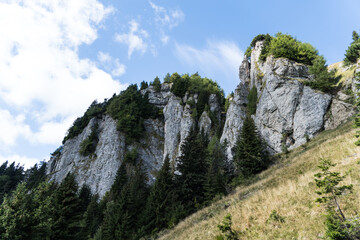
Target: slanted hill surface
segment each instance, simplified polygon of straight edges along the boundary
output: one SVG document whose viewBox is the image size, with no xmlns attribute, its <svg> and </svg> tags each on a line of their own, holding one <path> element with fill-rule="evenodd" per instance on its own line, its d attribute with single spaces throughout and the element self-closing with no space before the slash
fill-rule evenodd
<svg viewBox="0 0 360 240">
<path fill-rule="evenodd" d="M 314 201 L 317 197 L 314 176 L 319 170 L 317 166 L 320 158 L 327 158 L 337 164 L 332 170 L 346 175 L 343 184 L 354 184 L 353 193 L 341 197 L 341 205 L 347 217 L 357 215 L 360 208 L 360 148 L 354 145 L 354 135 L 355 131 L 352 127 L 352 122 L 348 122 L 334 130 L 324 131 L 315 138 L 286 155 L 282 155 L 279 161 L 267 170 L 259 175 L 257 180 L 247 186 L 239 186 L 234 193 L 214 203 L 210 206 L 188 217 L 171 230 L 167 230 L 161 233 L 159 239 L 164 240 L 169 239 L 207 239 L 214 239 L 220 232 L 217 227 L 228 213 L 232 214 L 233 229 L 240 232 L 240 239 L 322 239 L 325 231 L 324 216 L 325 208 Z M 270 214 L 274 210 L 284 218 L 284 222 L 268 221 Z"/>
</svg>

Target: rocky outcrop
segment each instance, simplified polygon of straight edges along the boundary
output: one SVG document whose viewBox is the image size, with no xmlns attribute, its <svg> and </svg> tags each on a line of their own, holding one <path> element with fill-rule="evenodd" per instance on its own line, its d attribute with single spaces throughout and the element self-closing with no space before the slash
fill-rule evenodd
<svg viewBox="0 0 360 240">
<path fill-rule="evenodd" d="M 260 40 L 252 50 L 251 57 L 251 64 L 245 56 L 239 68 L 240 83 L 235 91 L 234 98 L 230 100 L 230 105 L 226 116 L 226 120 L 223 133 L 221 139 L 222 143 L 226 139 L 229 145 L 227 151 L 230 158 L 233 156 L 231 150 L 235 143 L 238 135 L 242 127 L 243 121 L 246 114 L 247 96 L 250 88 L 257 87 L 258 97 L 256 114 L 252 116 L 260 134 L 267 143 L 270 153 L 280 153 L 285 149 L 291 149 L 299 146 L 315 136 L 319 132 L 324 129 L 334 128 L 344 122 L 350 116 L 354 113 L 350 104 L 339 96 L 335 97 L 312 89 L 310 87 L 304 86 L 303 81 L 312 81 L 312 76 L 308 74 L 308 66 L 283 58 L 275 59 L 271 56 L 267 58 L 265 62 L 259 61 L 259 58 L 263 44 Z"/>
<path fill-rule="evenodd" d="M 161 168 L 164 158 L 168 155 L 173 162 L 180 153 L 181 144 L 185 141 L 191 130 L 195 125 L 195 120 L 193 116 L 193 110 L 187 101 L 192 101 L 197 102 L 197 95 L 187 94 L 185 101 L 170 92 L 171 84 L 163 83 L 161 91 L 157 92 L 152 86 L 141 91 L 143 95 L 147 94 L 149 102 L 158 107 L 160 112 L 163 111 L 163 118 L 155 119 L 144 119 L 144 136 L 137 142 L 130 144 L 125 144 L 125 135 L 116 130 L 116 121 L 109 116 L 103 115 L 101 119 L 93 118 L 82 133 L 72 139 L 67 140 L 63 146 L 61 153 L 52 157 L 49 162 L 47 172 L 51 180 L 57 182 L 61 182 L 69 172 L 74 172 L 79 185 L 88 184 L 93 193 L 97 193 L 101 197 L 110 189 L 120 165 L 126 152 L 136 148 L 140 159 L 142 159 L 145 166 L 148 171 L 149 183 L 154 182 L 156 172 Z M 95 123 L 99 123 L 99 141 L 96 147 L 95 153 L 90 157 L 82 156 L 79 152 L 81 142 L 89 136 Z M 212 122 L 207 112 L 203 112 L 199 120 L 199 125 L 205 132 L 209 134 L 212 126 Z M 221 114 L 221 108 L 216 96 L 211 95 L 209 98 L 209 107 L 213 115 L 220 118 Z"/>
<path fill-rule="evenodd" d="M 232 148 L 235 144 L 242 127 L 246 114 L 246 106 L 248 103 L 247 95 L 248 96 L 248 82 L 241 82 L 238 86 L 234 93 L 234 97 L 230 99 L 230 103 L 229 107 L 227 111 L 226 118 L 222 135 L 220 140 L 222 143 L 227 142 L 227 148 L 226 153 L 227 151 L 228 158 L 232 159 Z"/>
<path fill-rule="evenodd" d="M 64 145 L 61 154 L 50 159 L 48 166 L 47 172 L 52 180 L 56 182 L 61 182 L 69 172 L 74 172 L 79 185 L 87 184 L 89 186 L 93 193 L 98 193 L 101 197 L 109 190 L 114 180 L 122 158 L 125 152 L 125 137 L 116 130 L 116 123 L 110 116 L 104 116 L 103 119 L 97 119 L 93 118 L 81 134 L 72 139 L 67 140 Z M 79 152 L 81 142 L 89 136 L 91 132 L 91 128 L 96 122 L 98 122 L 99 126 L 99 141 L 94 156 L 89 158 L 82 156 Z"/>
<path fill-rule="evenodd" d="M 198 95 L 188 93 L 182 98 L 176 96 L 170 91 L 172 83 L 163 83 L 160 91 L 151 86 L 141 91 L 142 95 L 147 95 L 150 103 L 156 106 L 163 115 L 157 119 L 144 119 L 144 126 L 145 130 L 142 138 L 137 143 L 125 144 L 125 136 L 116 130 L 116 121 L 104 113 L 101 118 L 93 118 L 83 132 L 74 138 L 66 141 L 61 152 L 50 159 L 47 171 L 52 181 L 61 182 L 69 172 L 75 172 L 77 180 L 80 185 L 85 184 L 89 185 L 93 193 L 98 193 L 101 197 L 110 189 L 125 153 L 131 149 L 136 148 L 149 173 L 149 182 L 154 181 L 156 172 L 160 169 L 167 155 L 173 162 L 181 153 L 181 145 L 186 139 L 192 129 L 196 126 L 210 137 L 215 134 L 217 128 L 224 122 L 223 130 L 220 141 L 228 144 L 226 149 L 228 157 L 232 159 L 233 155 L 232 151 L 241 130 L 246 114 L 249 90 L 255 85 L 258 95 L 256 113 L 252 116 L 260 134 L 266 142 L 271 153 L 278 153 L 286 149 L 291 149 L 301 145 L 313 137 L 322 130 L 335 128 L 355 113 L 350 102 L 349 96 L 340 91 L 335 97 L 304 86 L 303 82 L 312 79 L 307 66 L 283 58 L 275 59 L 270 56 L 263 62 L 258 60 L 264 43 L 258 41 L 252 51 L 250 60 L 245 56 L 239 68 L 240 83 L 235 90 L 233 97 L 229 99 L 230 104 L 226 113 L 226 120 L 222 119 L 222 107 L 217 95 L 211 94 L 205 111 L 201 113 L 195 112 L 195 107 L 198 101 Z M 79 152 L 81 142 L 90 135 L 92 127 L 97 123 L 99 127 L 99 140 L 94 154 L 90 157 L 84 157 Z M 350 83 L 348 89 L 352 88 L 354 84 Z M 197 116 L 201 116 L 196 123 Z M 359 67 L 355 70 L 360 71 Z"/>
</svg>

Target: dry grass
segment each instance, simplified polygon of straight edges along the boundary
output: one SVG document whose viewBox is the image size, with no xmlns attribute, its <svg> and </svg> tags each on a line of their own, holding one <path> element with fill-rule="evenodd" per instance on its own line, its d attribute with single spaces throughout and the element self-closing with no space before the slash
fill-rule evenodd
<svg viewBox="0 0 360 240">
<path fill-rule="evenodd" d="M 344 67 L 343 64 L 342 60 L 341 62 L 336 63 L 332 64 L 328 67 L 329 70 L 334 69 L 336 69 L 336 76 L 340 76 L 341 74 L 341 77 L 338 84 L 347 84 L 354 76 L 355 70 L 355 66 Z"/>
<path fill-rule="evenodd" d="M 194 214 L 178 224 L 174 229 L 163 232 L 159 239 L 184 239 L 188 240 L 192 239 L 205 240 L 213 239 L 220 233 L 217 227 L 227 213 L 231 213 L 233 220 L 233 228 L 240 232 L 241 239 L 321 239 L 324 233 L 324 224 L 323 207 L 313 201 L 318 197 L 315 193 L 314 175 L 318 170 L 317 166 L 319 158 L 323 157 L 331 159 L 337 166 L 333 169 L 347 175 L 343 183 L 352 183 L 354 187 L 354 193 L 341 197 L 341 204 L 347 216 L 357 215 L 360 208 L 360 148 L 354 145 L 354 131 L 350 122 L 337 129 L 321 133 L 314 139 L 305 145 L 294 150 L 286 156 L 281 156 L 279 162 L 261 174 L 258 181 L 248 186 L 238 187 L 235 193 L 222 199 L 208 207 Z M 270 214 L 274 209 L 285 218 L 285 223 L 275 222 L 266 223 Z"/>
</svg>

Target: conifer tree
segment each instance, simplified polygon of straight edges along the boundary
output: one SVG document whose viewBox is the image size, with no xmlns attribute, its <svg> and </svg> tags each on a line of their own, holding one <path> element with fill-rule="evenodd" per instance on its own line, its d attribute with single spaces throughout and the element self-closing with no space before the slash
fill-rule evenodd
<svg viewBox="0 0 360 240">
<path fill-rule="evenodd" d="M 56 200 L 56 185 L 51 182 L 43 181 L 35 188 L 32 201 L 33 209 L 32 213 L 34 220 L 31 231 L 32 235 L 31 239 L 35 240 L 50 239 L 54 239 L 58 238 L 55 236 L 53 231 L 55 223 L 56 207 L 54 203 Z"/>
<path fill-rule="evenodd" d="M 206 160 L 207 155 L 206 150 L 207 143 L 205 138 L 199 134 L 199 135 L 192 129 L 185 141 L 181 147 L 181 155 L 177 159 L 177 170 L 180 174 L 176 176 L 176 183 L 178 190 L 178 195 L 180 203 L 184 206 L 185 210 L 184 214 L 188 214 L 194 211 L 200 204 L 204 202 L 204 197 L 205 191 L 204 186 L 206 178 L 206 173 L 208 168 Z"/>
<path fill-rule="evenodd" d="M 74 174 L 68 174 L 60 185 L 57 191 L 56 198 L 57 210 L 55 226 L 54 232 L 58 239 L 69 239 L 73 240 L 81 230 L 80 226 L 80 222 L 82 215 L 80 208 L 80 200 L 77 194 L 78 190 L 78 185 L 75 179 Z"/>
<path fill-rule="evenodd" d="M 31 212 L 31 198 L 27 193 L 26 184 L 21 182 L 16 188 L 12 195 L 13 196 L 7 196 L 5 197 L 0 209 L 0 225 L 3 227 L 0 229 L 2 232 L 0 238 L 6 240 L 27 239 L 31 239 L 31 226 L 33 222 L 33 218 Z"/>
<path fill-rule="evenodd" d="M 141 218 L 146 205 L 146 200 L 148 196 L 147 175 L 143 165 L 143 162 L 138 158 L 136 150 L 134 150 L 127 153 L 120 167 L 115 181 L 110 193 L 110 201 L 107 205 L 104 216 L 104 221 L 101 230 L 102 239 L 138 239 L 138 234 L 139 230 L 142 226 L 143 222 Z"/>
<path fill-rule="evenodd" d="M 227 160 L 224 145 L 220 143 L 219 139 L 214 136 L 209 144 L 208 149 L 208 169 L 206 177 L 205 186 L 204 184 L 205 192 L 205 197 L 207 202 L 210 202 L 217 194 L 226 195 L 227 176 L 226 175 L 228 172 L 226 161 Z"/>
<path fill-rule="evenodd" d="M 254 174 L 258 173 L 266 168 L 269 162 L 269 157 L 266 151 L 264 143 L 258 133 L 255 125 L 253 120 L 250 115 L 247 115 L 244 121 L 243 126 L 241 132 L 233 149 L 234 153 L 234 162 L 236 166 L 236 170 L 238 175 L 243 177 L 248 178 Z"/>
<path fill-rule="evenodd" d="M 90 203 L 88 204 L 86 212 L 84 214 L 82 221 L 81 220 L 83 234 L 82 235 L 86 237 L 86 240 L 90 238 L 94 235 L 101 224 L 102 218 L 103 213 L 102 213 L 100 205 L 98 202 L 99 201 L 99 197 L 96 193 L 91 199 Z"/>
<path fill-rule="evenodd" d="M 154 229 L 159 230 L 166 227 L 170 219 L 170 209 L 172 204 L 174 183 L 173 180 L 173 174 L 171 169 L 169 157 L 166 156 L 162 167 L 158 173 L 156 180 L 151 189 L 150 195 L 147 202 L 147 208 L 145 214 L 147 218 L 147 229 L 153 230 Z"/>
</svg>

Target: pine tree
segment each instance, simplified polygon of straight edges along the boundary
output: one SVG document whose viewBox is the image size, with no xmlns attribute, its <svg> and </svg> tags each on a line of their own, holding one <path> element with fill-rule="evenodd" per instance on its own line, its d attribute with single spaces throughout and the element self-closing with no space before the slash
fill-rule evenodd
<svg viewBox="0 0 360 240">
<path fill-rule="evenodd" d="M 251 116 L 247 115 L 244 121 L 243 126 L 241 132 L 233 149 L 234 153 L 234 157 L 233 161 L 235 162 L 237 174 L 245 178 L 248 178 L 253 175 L 260 172 L 266 168 L 269 162 L 269 158 L 267 153 L 265 147 L 264 143 L 258 133 L 255 125 L 253 120 Z"/>
<path fill-rule="evenodd" d="M 15 162 L 11 163 L 8 167 L 8 163 L 6 160 L 0 167 L 0 203 L 1 203 L 5 194 L 9 194 L 14 190 L 15 190 L 19 182 L 20 183 L 24 178 L 24 168 L 18 164 L 16 165 L 15 166 Z"/>
<path fill-rule="evenodd" d="M 184 213 L 186 215 L 192 212 L 197 208 L 204 202 L 204 197 L 205 191 L 204 186 L 206 178 L 206 174 L 208 167 L 206 160 L 207 156 L 206 148 L 207 144 L 207 140 L 200 134 L 196 134 L 196 131 L 192 130 L 181 147 L 181 155 L 177 159 L 177 170 L 180 174 L 176 176 L 176 184 L 178 188 L 178 193 L 179 200 L 186 210 Z"/>
<path fill-rule="evenodd" d="M 206 177 L 205 186 L 204 184 L 206 202 L 210 202 L 217 194 L 223 195 L 226 194 L 227 184 L 228 180 L 226 175 L 228 171 L 226 163 L 227 159 L 224 145 L 220 143 L 219 139 L 214 136 L 209 144 L 208 149 L 208 165 L 209 165 Z"/>
<path fill-rule="evenodd" d="M 54 234 L 53 230 L 55 226 L 56 206 L 53 204 L 56 200 L 56 185 L 52 183 L 46 182 L 48 181 L 43 181 L 34 189 L 33 200 L 32 199 L 33 209 L 32 213 L 34 220 L 31 231 L 31 239 L 35 240 L 50 239 L 54 239 L 58 238 Z"/>
<path fill-rule="evenodd" d="M 138 233 L 141 228 L 143 223 L 142 218 L 145 208 L 148 195 L 147 174 L 144 168 L 142 160 L 138 158 L 136 150 L 134 150 L 127 153 L 120 167 L 115 181 L 110 193 L 110 202 L 108 202 L 104 216 L 104 221 L 101 230 L 102 239 L 138 239 Z"/>
<path fill-rule="evenodd" d="M 33 217 L 31 211 L 31 196 L 27 192 L 25 183 L 20 183 L 16 188 L 12 195 L 13 196 L 6 196 L 0 208 L 0 224 L 2 227 L 1 239 L 8 240 L 14 240 L 31 239 L 31 227 L 33 223 Z"/>
<path fill-rule="evenodd" d="M 36 164 L 31 168 L 25 171 L 25 180 L 27 184 L 27 188 L 29 189 L 33 189 L 35 188 L 42 182 L 46 179 L 46 166 L 47 166 L 46 162 L 41 162 L 41 164 L 40 165 Z"/>
<path fill-rule="evenodd" d="M 83 234 L 81 234 L 87 238 L 85 239 L 88 239 L 92 237 L 96 232 L 100 226 L 101 225 L 102 217 L 103 214 L 101 210 L 100 204 L 98 203 L 99 199 L 99 197 L 96 193 L 91 199 L 90 203 L 88 204 L 86 212 L 84 214 L 82 221 L 81 220 Z"/>
<path fill-rule="evenodd" d="M 74 174 L 68 174 L 60 185 L 57 191 L 56 198 L 57 210 L 55 226 L 54 232 L 58 239 L 69 239 L 73 240 L 76 235 L 81 231 L 80 222 L 82 216 L 82 212 L 80 210 L 80 200 L 77 194 L 78 190 L 78 185 L 75 179 Z"/>
<path fill-rule="evenodd" d="M 172 204 L 174 183 L 173 180 L 173 174 L 171 169 L 169 157 L 166 156 L 162 167 L 158 173 L 156 180 L 151 189 L 150 195 L 147 202 L 147 208 L 145 213 L 147 221 L 146 233 L 150 233 L 155 229 L 158 230 L 168 227 L 167 225 L 170 219 L 170 209 Z"/>
</svg>

